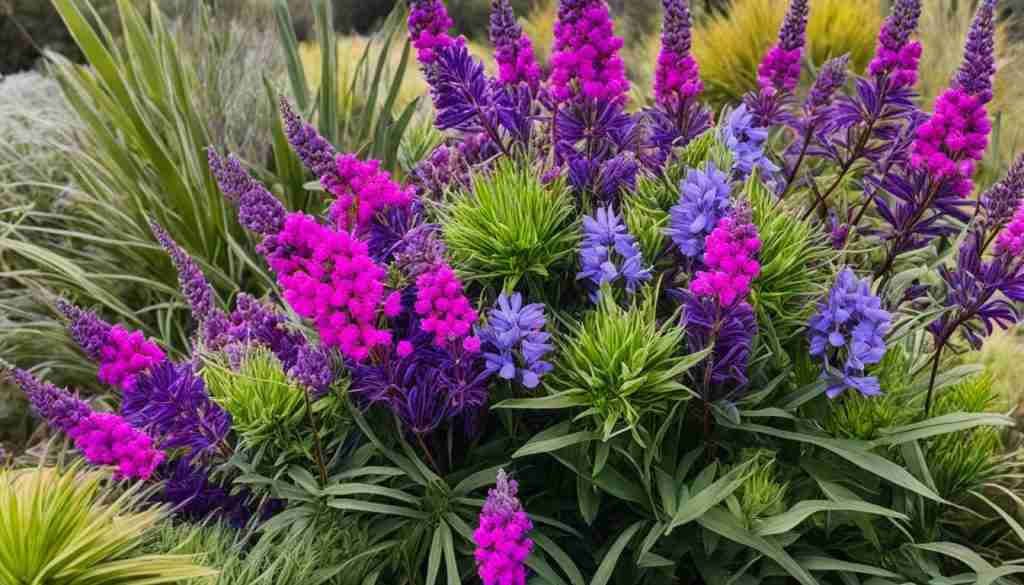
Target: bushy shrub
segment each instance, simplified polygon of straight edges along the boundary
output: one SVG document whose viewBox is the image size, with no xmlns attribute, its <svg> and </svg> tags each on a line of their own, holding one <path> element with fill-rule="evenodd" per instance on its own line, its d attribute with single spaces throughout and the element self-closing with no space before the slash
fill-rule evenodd
<svg viewBox="0 0 1024 585">
<path fill-rule="evenodd" d="M 4 47 L 4 52 L 0 59 L 0 75 L 25 71 L 33 68 L 42 60 L 44 51 L 56 51 L 75 61 L 81 61 L 83 56 L 69 32 L 62 24 L 59 14 L 49 1 L 23 0 L 5 0 L 0 6 L 0 46 Z M 103 22 L 108 25 L 116 25 L 115 0 L 99 0 L 95 5 L 98 14 Z"/>
<path fill-rule="evenodd" d="M 139 488 L 129 488 L 125 494 L 119 495 L 102 472 L 82 470 L 79 464 L 65 468 L 43 468 L 20 470 L 0 470 L 0 507 L 5 511 L 0 517 L 0 574 L 7 583 L 30 582 L 50 583 L 99 582 L 125 584 L 170 584 L 213 576 L 217 571 L 197 566 L 195 555 L 141 554 L 137 551 L 168 511 L 164 508 L 135 509 L 144 500 Z"/>
</svg>

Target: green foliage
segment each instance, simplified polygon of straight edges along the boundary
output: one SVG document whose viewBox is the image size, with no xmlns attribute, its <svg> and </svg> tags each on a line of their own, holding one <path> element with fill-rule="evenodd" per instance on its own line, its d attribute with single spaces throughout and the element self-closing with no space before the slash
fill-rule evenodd
<svg viewBox="0 0 1024 585">
<path fill-rule="evenodd" d="M 623 214 L 630 234 L 636 236 L 646 264 L 655 264 L 669 240 L 663 233 L 668 224 L 669 218 L 668 211 L 678 198 L 678 187 L 666 182 L 663 178 L 657 178 L 642 174 L 637 181 L 636 189 L 624 197 Z"/>
<path fill-rule="evenodd" d="M 926 453 L 938 491 L 949 498 L 959 496 L 971 489 L 976 489 L 988 480 L 997 468 L 997 459 L 1001 449 L 1000 431 L 991 427 L 982 427 L 937 437 L 927 444 Z M 937 399 L 934 410 L 936 416 L 964 413 L 988 413 L 999 399 L 994 390 L 994 380 L 990 375 L 984 374 L 963 381 L 951 388 L 946 389 Z"/>
<path fill-rule="evenodd" d="M 203 366 L 202 375 L 211 397 L 231 415 L 233 428 L 239 434 L 244 448 L 255 450 L 269 443 L 288 445 L 292 439 L 300 434 L 306 415 L 306 401 L 305 390 L 296 382 L 287 376 L 279 360 L 267 349 L 261 348 L 247 354 L 236 370 L 221 362 L 209 361 Z"/>
<path fill-rule="evenodd" d="M 788 488 L 787 484 L 779 480 L 775 457 L 769 457 L 757 465 L 754 470 L 743 483 L 738 491 L 739 507 L 749 527 L 757 519 L 782 513 L 784 509 L 786 493 Z M 755 452 L 743 460 L 747 460 L 757 456 Z"/>
<path fill-rule="evenodd" d="M 40 468 L 20 470 L 0 470 L 0 566 L 0 580 L 4 583 L 44 583 L 48 585 L 68 585 L 84 583 L 100 583 L 112 585 L 174 584 L 186 580 L 213 576 L 216 572 L 196 565 L 194 555 L 168 554 L 141 554 L 139 548 L 145 538 L 169 511 L 164 508 L 141 508 L 146 495 L 134 486 L 119 495 L 102 472 L 83 472 L 78 464 L 65 468 Z"/>
<path fill-rule="evenodd" d="M 825 233 L 817 226 L 809 221 L 799 219 L 784 209 L 778 201 L 756 177 L 752 177 L 743 190 L 753 209 L 754 223 L 758 228 L 762 246 L 759 256 L 762 271 L 753 284 L 753 305 L 757 308 L 759 325 L 780 343 L 785 344 L 803 331 L 816 303 L 834 280 L 831 262 L 837 257 Z"/>
<path fill-rule="evenodd" d="M 465 278 L 511 290 L 522 281 L 542 284 L 573 261 L 579 236 L 573 201 L 564 183 L 560 181 L 545 185 L 531 167 L 524 163 L 503 162 L 490 173 L 476 177 L 471 190 L 453 193 L 441 210 L 444 237 L 456 266 Z"/>
<path fill-rule="evenodd" d="M 215 579 L 188 581 L 181 585 L 205 583 L 212 585 L 250 585 L 254 583 L 265 583 L 277 585 L 359 585 L 375 568 L 373 554 L 367 554 L 370 544 L 365 528 L 350 519 L 334 518 L 332 522 L 325 521 L 314 529 L 285 539 L 247 533 L 219 523 L 200 525 L 166 522 L 160 524 L 146 544 L 146 550 L 161 554 L 200 555 L 206 564 L 219 569 Z"/>
<path fill-rule="evenodd" d="M 616 303 L 610 291 L 604 289 L 597 308 L 586 315 L 582 322 L 571 327 L 571 331 L 560 340 L 555 370 L 545 379 L 549 389 L 572 404 L 585 407 L 585 414 L 593 418 L 600 435 L 605 440 L 624 430 L 633 430 L 644 415 L 654 412 L 665 412 L 675 402 L 686 400 L 693 394 L 681 381 L 683 374 L 704 357 L 704 353 L 688 355 L 681 354 L 685 332 L 678 320 L 678 315 L 660 321 L 657 315 L 658 292 L 656 287 L 647 287 L 640 293 L 645 297 L 625 308 Z"/>
</svg>

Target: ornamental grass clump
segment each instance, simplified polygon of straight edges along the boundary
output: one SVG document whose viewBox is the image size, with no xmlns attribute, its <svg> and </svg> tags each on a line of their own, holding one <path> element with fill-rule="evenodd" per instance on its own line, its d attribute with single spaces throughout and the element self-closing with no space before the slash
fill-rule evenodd
<svg viewBox="0 0 1024 585">
<path fill-rule="evenodd" d="M 477 177 L 470 188 L 454 192 L 441 209 L 443 234 L 456 266 L 469 281 L 479 281 L 500 288 L 515 288 L 521 281 L 541 283 L 571 263 L 579 237 L 578 220 L 573 217 L 571 198 L 562 180 L 545 185 L 537 174 L 524 164 L 506 161 L 488 175 Z"/>
<path fill-rule="evenodd" d="M 6 583 L 47 583 L 62 584 L 96 582 L 130 585 L 179 583 L 193 579 L 207 579 L 218 574 L 215 569 L 201 566 L 197 555 L 171 554 L 145 554 L 140 550 L 148 537 L 169 513 L 168 507 L 144 507 L 144 491 L 138 486 L 130 487 L 120 495 L 103 472 L 85 470 L 78 464 L 63 468 L 42 467 L 19 470 L 0 470 L 0 507 L 4 512 L 0 517 L 0 575 Z"/>
<path fill-rule="evenodd" d="M 850 70 L 857 56 L 832 55 L 804 68 L 814 45 L 814 16 L 829 1 L 792 0 L 747 72 L 755 80 L 739 104 L 709 115 L 707 66 L 690 35 L 690 3 L 666 0 L 653 102 L 632 105 L 612 12 L 603 0 L 562 0 L 558 5 L 550 69 L 538 71 L 511 3 L 494 0 L 491 32 L 499 46 L 496 76 L 468 50 L 441 0 L 409 0 L 409 42 L 435 106 L 432 129 L 402 176 L 376 146 L 353 152 L 335 145 L 333 124 L 320 124 L 332 89 L 322 88 L 320 103 L 273 98 L 282 120 L 274 142 L 315 178 L 318 203 L 307 210 L 279 197 L 234 155 L 207 150 L 209 169 L 239 230 L 247 231 L 276 285 L 263 297 L 242 293 L 224 305 L 202 263 L 154 220 L 146 222 L 173 265 L 193 320 L 188 351 L 174 351 L 127 324 L 113 324 L 61 300 L 71 333 L 110 389 L 109 413 L 20 369 L 13 373 L 38 414 L 71 440 L 89 464 L 115 467 L 116 481 L 148 484 L 147 496 L 172 506 L 178 522 L 214 521 L 240 527 L 248 565 L 279 582 L 547 585 L 860 583 L 1020 582 L 1024 530 L 1016 516 L 1022 459 L 998 440 L 1015 421 L 995 412 L 989 375 L 955 356 L 1020 321 L 1024 290 L 1024 158 L 982 193 L 974 170 L 988 140 L 995 1 L 980 2 L 960 70 L 934 113 L 922 112 L 914 80 L 920 64 L 915 30 L 926 6 L 917 0 L 897 0 L 884 26 L 855 32 L 880 40 L 865 76 Z M 303 550 L 275 550 L 274 543 L 297 543 Z M 341 534 L 360 536 L 358 551 Z"/>
</svg>

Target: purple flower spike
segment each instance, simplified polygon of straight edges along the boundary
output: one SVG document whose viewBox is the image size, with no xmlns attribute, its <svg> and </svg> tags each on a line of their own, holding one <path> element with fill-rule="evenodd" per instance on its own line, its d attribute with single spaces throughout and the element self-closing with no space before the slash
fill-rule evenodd
<svg viewBox="0 0 1024 585">
<path fill-rule="evenodd" d="M 94 312 L 83 310 L 76 306 L 69 303 L 63 299 L 57 299 L 57 307 L 69 322 L 68 329 L 72 338 L 90 359 L 97 362 L 101 360 L 101 351 L 108 345 L 112 326 L 100 319 Z"/>
<path fill-rule="evenodd" d="M 828 111 L 834 95 L 846 84 L 849 64 L 849 55 L 847 54 L 830 60 L 823 65 L 812 87 L 804 106 L 809 115 L 822 114 Z"/>
<path fill-rule="evenodd" d="M 448 31 L 454 24 L 441 0 L 408 0 L 410 11 L 408 19 L 408 28 L 414 47 L 417 51 L 417 58 L 422 66 L 428 67 L 434 63 L 440 51 L 460 42 L 449 35 Z"/>
<path fill-rule="evenodd" d="M 879 35 L 876 53 L 869 66 L 869 72 L 878 79 L 887 75 L 896 89 L 914 86 L 917 80 L 919 60 L 922 53 L 921 43 L 911 40 L 911 35 L 916 31 L 921 12 L 921 0 L 897 0 L 890 15 L 885 21 Z"/>
<path fill-rule="evenodd" d="M 180 287 L 190 306 L 193 316 L 201 323 L 204 339 L 208 344 L 214 343 L 222 337 L 229 326 L 226 315 L 217 305 L 215 292 L 196 263 L 171 237 L 166 230 L 153 219 L 149 219 L 149 223 L 151 230 L 171 259 L 178 273 Z"/>
<path fill-rule="evenodd" d="M 552 365 L 543 361 L 543 357 L 554 348 L 549 342 L 551 336 L 543 330 L 546 323 L 543 304 L 532 304 L 523 306 L 522 294 L 516 293 L 509 297 L 503 294 L 498 297 L 497 308 L 490 310 L 488 325 L 478 334 L 483 344 L 483 355 L 488 373 L 495 374 L 506 380 L 519 380 L 527 389 L 537 388 L 541 377 L 552 369 Z"/>
<path fill-rule="evenodd" d="M 691 15 L 687 5 L 687 0 L 662 0 L 664 11 L 664 17 L 660 51 L 655 74 L 655 94 L 659 105 L 667 108 L 695 97 L 703 91 L 703 84 L 700 79 L 698 65 L 690 53 L 692 41 L 691 30 Z"/>
<path fill-rule="evenodd" d="M 581 270 L 577 275 L 577 280 L 589 280 L 592 301 L 599 297 L 599 287 L 606 284 L 616 285 L 621 282 L 629 294 L 635 293 L 640 284 L 652 278 L 650 268 L 644 265 L 643 257 L 634 237 L 628 233 L 627 227 L 611 207 L 598 208 L 594 216 L 584 216 L 583 223 L 584 238 L 581 247 Z"/>
<path fill-rule="evenodd" d="M 864 375 L 865 366 L 879 363 L 886 352 L 885 336 L 891 324 L 891 315 L 882 308 L 880 299 L 872 293 L 868 282 L 857 278 L 853 271 L 847 267 L 839 276 L 826 301 L 818 306 L 818 312 L 810 319 L 810 354 L 823 360 L 829 382 L 827 393 L 830 398 L 835 398 L 848 389 L 853 389 L 866 396 L 879 395 L 881 391 L 876 378 Z"/>
<path fill-rule="evenodd" d="M 322 187 L 329 192 L 333 192 L 341 182 L 336 165 L 336 152 L 333 146 L 317 132 L 313 126 L 305 122 L 283 96 L 280 101 L 280 110 L 284 123 L 286 137 L 289 143 L 307 169 L 311 171 L 320 181 Z"/>
<path fill-rule="evenodd" d="M 738 391 L 748 383 L 747 373 L 753 341 L 758 331 L 757 320 L 752 306 L 744 301 L 728 306 L 723 306 L 713 298 L 696 294 L 690 291 L 683 291 L 687 341 L 690 351 L 695 352 L 705 349 L 713 343 L 714 348 L 708 362 L 705 366 L 711 368 L 711 383 L 716 384 L 734 383 Z M 710 398 L 730 398 L 726 396 L 720 397 L 706 396 Z"/>
<path fill-rule="evenodd" d="M 525 585 L 526 579 L 525 561 L 533 549 L 533 542 L 528 536 L 533 526 L 517 496 L 518 486 L 517 482 L 508 478 L 504 470 L 498 470 L 496 487 L 490 490 L 480 514 L 479 527 L 474 531 L 473 539 L 477 546 L 475 553 L 478 573 L 484 585 Z"/>
<path fill-rule="evenodd" d="M 499 72 L 499 80 L 506 85 L 514 85 L 525 83 L 535 90 L 539 86 L 542 71 L 536 61 L 533 45 L 528 36 L 524 34 L 522 28 L 518 23 L 509 0 L 492 0 L 489 32 L 491 41 L 495 48 L 495 57 Z"/>
<path fill-rule="evenodd" d="M 780 30 L 778 43 L 769 50 L 758 69 L 759 86 L 765 91 L 791 93 L 799 83 L 802 55 L 806 40 L 806 29 L 809 13 L 809 0 L 792 0 Z"/>
<path fill-rule="evenodd" d="M 998 0 L 983 0 L 973 21 L 967 37 L 963 62 L 955 78 L 954 86 L 969 95 L 977 96 L 982 104 L 986 104 L 993 99 L 992 79 L 996 71 L 995 58 L 995 10 Z"/>
<path fill-rule="evenodd" d="M 14 369 L 11 373 L 15 383 L 22 389 L 36 414 L 42 418 L 51 426 L 63 432 L 69 431 L 91 415 L 93 411 L 86 403 L 67 391 L 40 380 L 30 373 L 21 369 Z"/>
<path fill-rule="evenodd" d="M 125 393 L 120 412 L 130 424 L 159 438 L 163 449 L 188 449 L 188 459 L 192 460 L 210 454 L 212 450 L 220 447 L 231 428 L 231 416 L 210 398 L 202 378 L 197 375 L 191 363 L 177 364 L 165 362 L 154 367 L 147 373 L 140 376 L 133 391 Z"/>
<path fill-rule="evenodd" d="M 614 28 L 608 7 L 604 0 L 561 0 L 554 32 L 555 38 L 551 60 L 552 66 L 551 81 L 553 98 L 560 103 L 576 100 L 606 102 L 624 104 L 630 87 L 625 75 L 625 64 L 619 53 L 624 44 L 622 39 L 614 35 Z"/>
<path fill-rule="evenodd" d="M 980 205 L 982 225 L 987 233 L 994 234 L 1000 230 L 1009 223 L 1019 206 L 1024 195 L 1024 154 L 1020 154 L 1005 177 L 980 196 Z"/>
<path fill-rule="evenodd" d="M 301 384 L 311 389 L 316 397 L 321 396 L 327 392 L 334 381 L 335 377 L 330 352 L 324 348 L 306 345 L 299 348 L 295 364 L 289 371 L 289 375 Z"/>
<path fill-rule="evenodd" d="M 705 172 L 698 169 L 690 169 L 680 188 L 681 193 L 678 203 L 670 209 L 669 226 L 663 233 L 671 238 L 683 255 L 690 258 L 698 259 L 703 256 L 706 238 L 718 224 L 732 209 L 730 184 L 728 176 L 711 163 Z"/>
<path fill-rule="evenodd" d="M 286 211 L 282 203 L 260 183 L 252 178 L 237 159 L 232 156 L 223 158 L 211 148 L 208 152 L 209 166 L 214 177 L 226 198 L 239 206 L 239 223 L 248 230 L 266 236 L 275 234 L 283 228 Z"/>
</svg>

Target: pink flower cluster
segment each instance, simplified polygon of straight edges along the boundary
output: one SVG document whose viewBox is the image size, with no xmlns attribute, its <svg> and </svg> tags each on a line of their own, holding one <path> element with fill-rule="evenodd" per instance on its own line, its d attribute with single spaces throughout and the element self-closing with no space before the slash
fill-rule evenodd
<svg viewBox="0 0 1024 585">
<path fill-rule="evenodd" d="M 655 83 L 655 92 L 658 102 L 666 105 L 678 102 L 683 102 L 700 94 L 704 87 L 699 75 L 698 65 L 691 54 L 682 55 L 662 47 L 658 60 Z"/>
<path fill-rule="evenodd" d="M 777 44 L 769 50 L 758 69 L 758 76 L 759 86 L 765 90 L 773 90 L 791 92 L 795 89 L 799 82 L 801 69 L 802 46 L 788 50 Z"/>
<path fill-rule="evenodd" d="M 624 103 L 630 86 L 625 75 L 625 63 L 619 55 L 624 41 L 614 35 L 613 24 L 608 8 L 603 0 L 563 0 L 554 32 L 555 36 L 553 53 L 551 58 L 552 68 L 551 76 L 552 92 L 557 101 L 566 102 L 579 95 L 590 100 Z"/>
<path fill-rule="evenodd" d="M 278 251 L 268 259 L 277 276 L 285 299 L 299 315 L 313 321 L 325 346 L 338 348 L 347 356 L 358 361 L 365 360 L 374 347 L 391 345 L 391 332 L 377 327 L 378 311 L 389 317 L 397 316 L 401 309 L 399 292 L 384 296 L 386 271 L 369 257 L 367 244 L 347 232 L 335 230 L 320 224 L 313 217 L 297 212 L 288 215 L 283 229 L 277 237 Z"/>
<path fill-rule="evenodd" d="M 529 37 L 522 35 L 518 39 L 496 49 L 495 59 L 498 65 L 499 80 L 504 84 L 513 85 L 523 82 L 534 88 L 538 87 L 541 77 L 541 70 L 536 61 L 533 45 Z"/>
<path fill-rule="evenodd" d="M 442 0 L 416 0 L 411 3 L 408 21 L 408 27 L 419 62 L 424 65 L 432 64 L 437 58 L 436 51 L 454 45 L 458 41 L 449 35 L 447 31 L 455 25 L 449 15 Z"/>
<path fill-rule="evenodd" d="M 417 292 L 415 311 L 421 318 L 421 329 L 434 335 L 434 343 L 439 347 L 466 337 L 479 316 L 464 293 L 462 285 L 452 268 L 444 263 L 439 263 L 418 277 L 416 282 Z M 479 341 L 468 337 L 463 344 L 465 349 L 472 352 L 474 347 L 479 348 Z"/>
<path fill-rule="evenodd" d="M 135 429 L 119 416 L 107 413 L 93 413 L 68 431 L 76 446 L 84 455 L 87 461 L 94 465 L 111 465 L 117 467 L 116 478 L 148 479 L 156 468 L 165 458 L 165 454 L 154 447 L 152 437 Z"/>
<path fill-rule="evenodd" d="M 707 270 L 698 271 L 690 286 L 691 291 L 699 296 L 716 298 L 722 306 L 728 307 L 746 299 L 750 291 L 751 284 L 761 271 L 756 256 L 762 246 L 756 228 L 749 220 L 748 211 L 742 211 L 723 218 L 705 240 L 706 249 L 703 260 Z"/>
<path fill-rule="evenodd" d="M 364 229 L 369 225 L 377 212 L 389 207 L 407 207 L 412 203 L 414 192 L 411 188 L 404 190 L 392 180 L 388 174 L 380 169 L 380 162 L 376 160 L 362 161 L 352 154 L 337 155 L 336 162 L 338 181 L 332 185 L 331 192 L 337 199 L 329 208 L 329 218 L 340 229 Z"/>
<path fill-rule="evenodd" d="M 875 55 L 869 66 L 869 72 L 876 77 L 888 74 L 893 86 L 900 88 L 913 86 L 917 82 L 919 61 L 922 54 L 922 45 L 918 42 L 914 41 L 903 43 L 899 41 L 898 35 L 887 32 L 888 28 L 894 25 L 888 22 L 884 26 L 879 38 L 879 45 Z"/>
<path fill-rule="evenodd" d="M 106 345 L 100 349 L 98 377 L 101 382 L 117 387 L 124 391 L 133 390 L 138 375 L 165 360 L 166 356 L 156 343 L 145 339 L 144 335 L 138 331 L 131 332 L 120 325 L 114 325 L 110 330 Z"/>
<path fill-rule="evenodd" d="M 1012 219 L 1009 223 L 996 239 L 995 250 L 997 255 L 1009 255 L 1015 257 L 1020 256 L 1024 251 L 1024 205 L 1020 205 L 1017 209 Z"/>
<path fill-rule="evenodd" d="M 533 526 L 516 495 L 518 489 L 517 482 L 508 478 L 502 469 L 498 474 L 497 487 L 491 490 L 481 512 L 478 528 L 474 531 L 473 538 L 477 546 L 475 553 L 478 573 L 484 585 L 524 585 L 526 580 L 525 561 L 533 549 L 533 541 L 527 537 Z"/>
<path fill-rule="evenodd" d="M 934 113 L 927 122 L 918 128 L 911 155 L 911 165 L 918 169 L 926 169 L 931 176 L 938 180 L 949 180 L 955 193 L 963 197 L 969 196 L 973 189 L 973 177 L 977 162 L 981 160 L 988 145 L 988 138 L 992 128 L 984 103 L 978 96 L 970 95 L 959 89 L 953 88 L 946 90 L 937 100 Z"/>
</svg>

